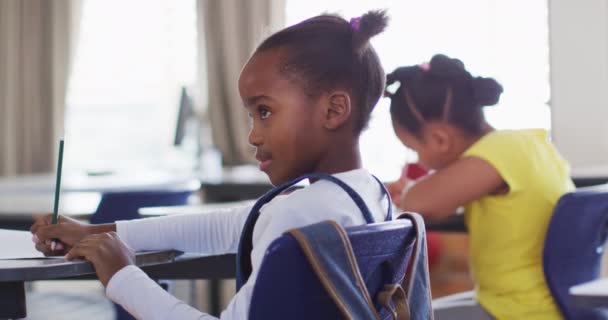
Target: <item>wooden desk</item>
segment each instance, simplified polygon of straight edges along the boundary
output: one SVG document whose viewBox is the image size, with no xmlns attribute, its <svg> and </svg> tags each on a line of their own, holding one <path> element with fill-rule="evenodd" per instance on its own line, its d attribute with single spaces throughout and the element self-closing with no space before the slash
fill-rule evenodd
<svg viewBox="0 0 608 320">
<path fill-rule="evenodd" d="M 573 306 L 577 308 L 585 309 L 608 308 L 608 278 L 604 278 L 574 286 L 570 290 L 570 300 Z"/>
<path fill-rule="evenodd" d="M 62 258 L 47 259 L 0 260 L 0 319 L 13 318 L 22 318 L 26 316 L 26 301 L 24 281 L 63 279 L 96 279 L 92 266 L 86 261 L 67 262 Z M 233 278 L 235 273 L 235 255 L 207 256 L 199 254 L 182 254 L 177 251 L 161 251 L 157 252 L 137 253 L 136 264 L 141 267 L 152 279 L 204 279 Z"/>
</svg>

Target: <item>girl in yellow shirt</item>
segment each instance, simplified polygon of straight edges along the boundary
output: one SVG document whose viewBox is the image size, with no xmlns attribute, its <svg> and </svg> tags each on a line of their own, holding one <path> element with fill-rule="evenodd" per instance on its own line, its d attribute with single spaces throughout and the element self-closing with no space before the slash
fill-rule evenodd
<svg viewBox="0 0 608 320">
<path fill-rule="evenodd" d="M 546 285 L 542 267 L 542 253 L 547 226 L 557 199 L 574 188 L 569 176 L 567 165 L 549 141 L 546 131 L 538 129 L 524 130 L 495 130 L 486 122 L 482 108 L 498 103 L 502 88 L 494 79 L 470 76 L 461 61 L 437 54 L 428 64 L 399 68 L 387 76 L 387 85 L 400 82 L 397 91 L 385 93 L 391 100 L 390 110 L 395 132 L 405 146 L 417 152 L 420 163 L 434 172 L 408 187 L 397 201 L 402 209 L 421 213 L 427 219 L 441 219 L 453 214 L 460 207 L 465 207 L 465 219 L 470 237 L 470 262 L 476 293 L 445 299 L 435 305 L 435 319 L 561 319 L 560 314 Z"/>
</svg>

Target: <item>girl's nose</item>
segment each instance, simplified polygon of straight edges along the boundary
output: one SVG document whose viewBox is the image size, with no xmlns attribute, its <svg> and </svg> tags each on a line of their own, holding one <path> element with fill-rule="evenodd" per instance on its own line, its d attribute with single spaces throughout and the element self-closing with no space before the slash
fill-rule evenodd
<svg viewBox="0 0 608 320">
<path fill-rule="evenodd" d="M 262 138 L 260 134 L 255 130 L 255 127 L 252 127 L 249 133 L 248 140 L 249 143 L 253 146 L 257 147 L 261 145 L 262 143 Z"/>
</svg>

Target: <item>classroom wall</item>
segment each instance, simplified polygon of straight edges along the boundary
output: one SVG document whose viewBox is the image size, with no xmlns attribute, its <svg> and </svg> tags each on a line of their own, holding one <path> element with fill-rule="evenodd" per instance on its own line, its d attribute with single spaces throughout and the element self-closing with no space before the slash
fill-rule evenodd
<svg viewBox="0 0 608 320">
<path fill-rule="evenodd" d="M 608 177 L 608 0 L 586 0 L 582 1 L 562 0 L 549 0 L 550 48 L 551 76 L 552 137 L 559 149 L 572 166 L 574 176 L 599 176 Z M 524 69 L 521 75 L 525 75 Z"/>
</svg>

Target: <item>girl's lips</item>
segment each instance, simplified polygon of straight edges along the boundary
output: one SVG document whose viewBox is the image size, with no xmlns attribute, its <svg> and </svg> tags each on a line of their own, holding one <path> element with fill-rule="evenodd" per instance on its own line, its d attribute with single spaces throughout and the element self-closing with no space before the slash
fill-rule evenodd
<svg viewBox="0 0 608 320">
<path fill-rule="evenodd" d="M 260 160 L 259 164 L 259 168 L 260 170 L 265 172 L 269 167 L 271 165 L 272 161 L 271 159 L 266 159 L 264 160 Z"/>
</svg>

